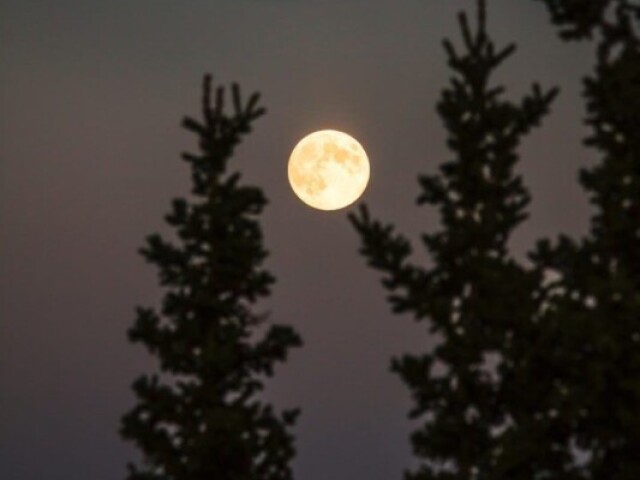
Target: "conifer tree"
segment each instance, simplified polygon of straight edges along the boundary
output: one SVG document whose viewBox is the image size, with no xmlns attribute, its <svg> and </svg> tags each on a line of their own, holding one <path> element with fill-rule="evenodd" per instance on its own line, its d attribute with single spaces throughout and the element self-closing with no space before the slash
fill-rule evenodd
<svg viewBox="0 0 640 480">
<path fill-rule="evenodd" d="M 594 73 L 584 80 L 584 96 L 587 112 L 586 123 L 591 131 L 584 142 L 602 157 L 594 166 L 580 170 L 580 182 L 589 195 L 593 211 L 589 232 L 583 238 L 574 240 L 565 235 L 555 242 L 541 241 L 532 256 L 541 272 L 553 280 L 541 287 L 539 295 L 544 301 L 538 320 L 538 354 L 534 348 L 521 373 L 521 379 L 542 382 L 534 366 L 543 363 L 555 374 L 545 378 L 545 389 L 555 417 L 548 419 L 555 429 L 563 431 L 567 444 L 558 447 L 570 450 L 579 478 L 622 480 L 640 479 L 640 7 L 627 0 L 575 1 L 544 0 L 563 39 L 569 40 L 596 40 L 596 63 Z"/>
<path fill-rule="evenodd" d="M 257 218 L 267 201 L 259 188 L 241 185 L 239 173 L 228 173 L 228 164 L 238 144 L 265 110 L 258 106 L 259 95 L 253 93 L 245 103 L 236 84 L 231 87 L 232 114 L 225 109 L 226 89 L 218 86 L 212 99 L 211 77 L 205 76 L 202 119 L 184 118 L 183 127 L 198 136 L 199 154 L 182 154 L 191 168 L 192 196 L 174 200 L 166 220 L 176 234 L 173 241 L 156 234 L 149 236 L 140 254 L 159 269 L 159 280 L 165 292 L 160 309 L 138 308 L 136 321 L 129 331 L 130 341 L 144 345 L 159 361 L 159 372 L 141 376 L 132 384 L 138 403 L 123 417 L 121 431 L 124 438 L 135 443 L 142 450 L 143 460 L 139 465 L 129 464 L 128 480 L 288 480 L 292 478 L 289 462 L 294 454 L 293 438 L 289 430 L 299 412 L 290 409 L 279 414 L 259 396 L 264 376 L 271 376 L 275 363 L 286 359 L 289 348 L 300 345 L 301 339 L 290 326 L 263 326 L 264 316 L 255 312 L 255 302 L 268 294 L 275 278 L 261 265 L 267 254 Z"/>
<path fill-rule="evenodd" d="M 539 273 L 520 266 L 507 251 L 507 244 L 512 232 L 525 218 L 529 195 L 519 175 L 514 172 L 519 142 L 546 114 L 557 90 L 543 91 L 537 84 L 518 104 L 504 98 L 504 88 L 491 85 L 491 75 L 515 51 L 513 44 L 497 50 L 486 31 L 485 1 L 479 0 L 478 27 L 473 33 L 465 14 L 459 16 L 464 50 L 458 51 L 448 40 L 443 43 L 454 75 L 436 107 L 448 132 L 448 145 L 455 156 L 441 165 L 437 174 L 419 176 L 420 192 L 418 204 L 435 206 L 440 214 L 441 230 L 423 235 L 422 239 L 433 265 L 419 266 L 411 259 L 413 248 L 408 239 L 389 225 L 373 219 L 366 206 L 349 218 L 362 240 L 361 252 L 373 268 L 380 270 L 394 313 L 410 313 L 417 321 L 426 323 L 427 329 L 441 341 L 434 349 L 418 354 L 408 354 L 393 360 L 392 368 L 410 389 L 415 404 L 409 415 L 420 425 L 411 438 L 414 453 L 420 461 L 418 469 L 406 474 L 407 480 L 533 479 L 543 463 L 549 465 L 561 462 L 551 451 L 549 456 L 535 455 L 538 431 L 523 432 L 509 413 L 510 404 L 517 393 L 505 379 L 514 366 L 503 361 L 505 350 L 522 348 L 522 337 L 516 329 L 537 311 L 537 301 L 532 294 L 539 282 Z"/>
</svg>

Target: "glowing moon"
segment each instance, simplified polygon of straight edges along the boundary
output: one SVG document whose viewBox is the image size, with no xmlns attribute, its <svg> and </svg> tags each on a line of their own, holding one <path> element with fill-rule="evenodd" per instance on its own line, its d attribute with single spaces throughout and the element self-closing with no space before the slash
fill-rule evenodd
<svg viewBox="0 0 640 480">
<path fill-rule="evenodd" d="M 334 130 L 321 130 L 308 135 L 298 142 L 291 154 L 288 165 L 288 178 L 294 193 L 306 204 L 319 210 L 335 210 L 345 207 L 358 199 L 364 191 L 369 181 L 370 171 L 369 161 L 365 151 L 358 141 L 345 133 Z"/>
</svg>

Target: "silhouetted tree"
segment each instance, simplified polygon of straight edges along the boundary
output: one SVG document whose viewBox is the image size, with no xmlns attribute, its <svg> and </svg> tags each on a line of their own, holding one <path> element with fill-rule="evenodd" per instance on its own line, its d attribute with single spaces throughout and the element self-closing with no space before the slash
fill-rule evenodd
<svg viewBox="0 0 640 480">
<path fill-rule="evenodd" d="M 543 92 L 537 84 L 519 104 L 504 99 L 502 87 L 491 86 L 490 79 L 497 67 L 515 50 L 513 45 L 497 50 L 485 30 L 485 1 L 479 1 L 478 28 L 472 33 L 465 13 L 459 16 L 464 46 L 464 52 L 458 52 L 448 40 L 444 42 L 449 65 L 455 74 L 438 104 L 438 111 L 448 132 L 448 144 L 455 156 L 441 165 L 438 174 L 418 178 L 422 190 L 417 203 L 438 207 L 442 225 L 441 231 L 423 234 L 422 238 L 434 265 L 418 266 L 411 259 L 411 243 L 391 226 L 372 219 L 366 206 L 349 218 L 363 240 L 361 250 L 370 265 L 384 273 L 383 286 L 390 291 L 389 300 L 395 313 L 412 313 L 419 322 L 425 322 L 440 341 L 432 351 L 395 358 L 391 367 L 410 388 L 415 404 L 409 416 L 421 423 L 411 437 L 414 453 L 421 461 L 418 470 L 405 474 L 408 480 L 456 479 L 465 480 L 497 478 L 536 479 L 536 472 L 559 465 L 563 461 L 548 447 L 542 456 L 538 450 L 538 441 L 545 433 L 532 425 L 520 425 L 512 403 L 530 393 L 516 390 L 507 380 L 517 366 L 501 360 L 512 357 L 508 351 L 529 348 L 520 325 L 527 325 L 538 309 L 538 300 L 533 295 L 540 280 L 540 272 L 521 267 L 507 252 L 507 243 L 514 228 L 525 219 L 529 195 L 519 176 L 514 173 L 519 142 L 545 115 L 556 93 L 555 89 Z"/>
<path fill-rule="evenodd" d="M 521 373 L 522 380 L 544 382 L 552 417 L 546 420 L 565 434 L 556 447 L 570 451 L 577 460 L 576 470 L 582 479 L 632 480 L 640 477 L 640 7 L 625 0 L 571 1 L 544 0 L 563 39 L 571 40 L 595 39 L 597 50 L 595 72 L 584 81 L 584 97 L 587 109 L 586 123 L 591 131 L 585 143 L 598 151 L 602 158 L 596 165 L 580 170 L 580 182 L 588 193 L 594 210 L 588 235 L 578 241 L 562 235 L 556 242 L 541 241 L 533 257 L 538 268 L 550 279 L 540 290 L 544 309 L 538 319 L 540 336 L 536 338 L 539 350 L 532 349 Z M 553 377 L 538 375 L 541 368 L 553 372 Z"/>
<path fill-rule="evenodd" d="M 140 466 L 129 465 L 129 480 L 289 480 L 292 476 L 288 463 L 294 454 L 293 439 L 287 428 L 294 423 L 297 411 L 289 410 L 277 415 L 271 406 L 257 397 L 262 387 L 262 377 L 271 375 L 275 363 L 286 359 L 289 348 L 300 345 L 302 341 L 289 326 L 270 326 L 264 333 L 259 326 L 264 317 L 254 312 L 253 302 L 269 294 L 274 278 L 261 265 L 267 254 L 257 218 L 266 202 L 261 189 L 241 185 L 239 173 L 227 174 L 227 163 L 244 135 L 250 132 L 252 123 L 266 111 L 258 105 L 259 95 L 254 93 L 244 104 L 238 85 L 231 86 L 233 114 L 224 113 L 225 88 L 217 88 L 212 105 L 210 76 L 206 76 L 204 81 L 203 120 L 185 118 L 182 126 L 199 137 L 200 154 L 182 154 L 190 166 L 193 187 L 191 199 L 175 199 L 166 221 L 177 233 L 177 242 L 171 242 L 158 235 L 150 235 L 141 253 L 147 261 L 158 267 L 160 282 L 165 291 L 161 309 L 138 308 L 136 322 L 129 331 L 130 341 L 143 344 L 159 361 L 160 373 L 141 376 L 133 385 L 139 403 L 123 417 L 121 432 L 124 438 L 135 442 L 142 451 L 144 460 Z"/>
</svg>

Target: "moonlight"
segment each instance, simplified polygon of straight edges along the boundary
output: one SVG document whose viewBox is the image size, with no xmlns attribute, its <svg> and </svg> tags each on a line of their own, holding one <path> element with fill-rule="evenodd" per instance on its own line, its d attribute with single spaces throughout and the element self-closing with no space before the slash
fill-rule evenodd
<svg viewBox="0 0 640 480">
<path fill-rule="evenodd" d="M 314 208 L 322 210 L 335 210 L 346 207 L 354 202 L 362 195 L 369 181 L 370 171 L 369 161 L 365 151 L 358 141 L 345 133 L 334 130 L 320 130 L 305 136 L 294 148 L 289 159 L 288 168 L 288 178 L 294 193 L 305 203 Z"/>
</svg>

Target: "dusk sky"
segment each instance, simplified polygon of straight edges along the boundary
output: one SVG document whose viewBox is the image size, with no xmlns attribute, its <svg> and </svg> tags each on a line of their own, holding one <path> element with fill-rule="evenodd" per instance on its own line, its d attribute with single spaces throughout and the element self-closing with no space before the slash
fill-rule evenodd
<svg viewBox="0 0 640 480">
<path fill-rule="evenodd" d="M 293 465 L 297 480 L 400 480 L 403 470 L 411 467 L 409 392 L 389 370 L 390 357 L 433 345 L 425 325 L 390 314 L 378 277 L 357 253 L 358 238 L 345 217 L 353 207 L 329 213 L 311 209 L 294 197 L 285 176 L 288 157 L 297 140 L 312 131 L 330 127 L 350 133 L 365 147 L 371 162 L 371 181 L 362 198 L 376 217 L 392 221 L 413 240 L 439 227 L 436 211 L 416 207 L 417 174 L 431 172 L 451 156 L 435 105 L 450 75 L 440 41 L 446 36 L 459 43 L 456 13 L 463 8 L 474 12 L 473 0 L 327 0 L 69 1 L 0 0 L 0 477 L 7 480 L 112 480 L 125 478 L 126 461 L 138 459 L 138 451 L 118 437 L 120 416 L 136 402 L 129 386 L 138 375 L 156 368 L 155 359 L 127 341 L 126 331 L 134 319 L 135 305 L 155 306 L 161 297 L 154 270 L 136 252 L 149 232 L 168 232 L 162 220 L 172 198 L 189 193 L 189 172 L 179 153 L 197 148 L 194 136 L 179 127 L 183 115 L 199 115 L 202 74 L 211 72 L 216 82 L 238 81 L 246 94 L 258 89 L 269 114 L 259 119 L 229 166 L 242 172 L 244 181 L 262 187 L 270 202 L 262 218 L 270 269 L 278 279 L 271 297 L 259 306 L 275 322 L 292 324 L 304 338 L 305 347 L 295 350 L 268 384 L 267 396 L 280 408 L 300 406 L 303 412 L 295 430 L 298 454 Z M 563 89 L 544 125 L 525 140 L 519 167 L 532 194 L 531 217 L 516 233 L 511 246 L 521 259 L 537 239 L 562 232 L 577 235 L 586 230 L 589 211 L 586 197 L 576 181 L 577 170 L 594 157 L 580 144 L 587 131 L 582 125 L 581 80 L 593 61 L 590 46 L 561 43 L 542 4 L 532 0 L 489 0 L 489 32 L 500 46 L 514 40 L 520 47 L 496 78 L 514 99 L 524 93 L 533 81 Z M 427 260 L 415 241 L 417 261 Z"/>
</svg>

